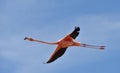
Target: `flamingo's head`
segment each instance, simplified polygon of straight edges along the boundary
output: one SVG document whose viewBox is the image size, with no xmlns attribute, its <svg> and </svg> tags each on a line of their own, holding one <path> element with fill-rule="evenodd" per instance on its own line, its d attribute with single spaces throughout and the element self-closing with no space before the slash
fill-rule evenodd
<svg viewBox="0 0 120 73">
<path fill-rule="evenodd" d="M 24 40 L 28 39 L 28 37 L 25 37 Z"/>
</svg>

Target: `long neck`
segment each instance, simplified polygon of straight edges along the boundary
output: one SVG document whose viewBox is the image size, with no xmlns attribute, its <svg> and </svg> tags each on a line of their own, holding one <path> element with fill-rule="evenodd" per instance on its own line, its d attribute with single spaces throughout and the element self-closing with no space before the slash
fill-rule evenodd
<svg viewBox="0 0 120 73">
<path fill-rule="evenodd" d="M 58 42 L 47 42 L 39 40 L 32 40 L 35 42 L 40 42 L 41 43 L 54 45 L 58 44 Z"/>
</svg>

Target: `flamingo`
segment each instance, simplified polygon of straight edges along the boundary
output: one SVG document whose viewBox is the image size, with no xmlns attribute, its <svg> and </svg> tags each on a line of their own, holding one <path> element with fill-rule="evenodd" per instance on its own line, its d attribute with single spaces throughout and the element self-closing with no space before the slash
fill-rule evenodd
<svg viewBox="0 0 120 73">
<path fill-rule="evenodd" d="M 77 46 L 90 48 L 101 49 L 102 50 L 106 47 L 104 46 L 98 46 L 90 45 L 78 42 L 75 41 L 76 37 L 79 35 L 80 29 L 79 27 L 75 27 L 75 29 L 71 32 L 73 33 L 68 34 L 63 38 L 59 40 L 56 42 L 47 42 L 39 40 L 34 39 L 30 37 L 25 37 L 24 40 L 27 40 L 33 42 L 38 42 L 46 44 L 57 45 L 58 45 L 54 52 L 53 53 L 50 57 L 48 61 L 46 62 L 47 64 L 52 62 L 59 58 L 60 57 L 64 54 L 68 47 L 73 46 Z"/>
</svg>

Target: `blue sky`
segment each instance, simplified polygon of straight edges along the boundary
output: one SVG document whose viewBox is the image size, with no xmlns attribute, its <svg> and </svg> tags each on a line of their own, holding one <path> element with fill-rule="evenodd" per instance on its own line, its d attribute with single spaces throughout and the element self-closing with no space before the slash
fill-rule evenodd
<svg viewBox="0 0 120 73">
<path fill-rule="evenodd" d="M 120 71 L 120 56 L 120 50 L 119 46 L 120 36 L 120 2 L 119 0 L 0 0 L 0 73 L 119 73 Z M 98 45 L 105 45 L 106 49 L 102 51 L 93 49 L 77 47 L 70 47 L 63 56 L 54 62 L 50 64 L 43 64 L 43 62 L 46 62 L 55 49 L 57 47 L 53 45 L 48 45 L 36 43 L 29 42 L 23 40 L 25 36 L 30 36 L 37 39 L 53 42 L 58 40 L 63 37 L 74 29 L 74 26 L 79 26 L 81 29 L 80 35 L 77 37 L 76 41 L 79 41 L 83 43 Z"/>
</svg>

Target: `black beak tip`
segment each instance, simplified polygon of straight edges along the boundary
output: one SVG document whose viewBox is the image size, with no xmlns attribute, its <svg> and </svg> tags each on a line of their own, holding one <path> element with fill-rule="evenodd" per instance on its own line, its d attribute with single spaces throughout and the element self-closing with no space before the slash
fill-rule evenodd
<svg viewBox="0 0 120 73">
<path fill-rule="evenodd" d="M 26 40 L 28 38 L 26 37 L 23 39 Z"/>
</svg>

